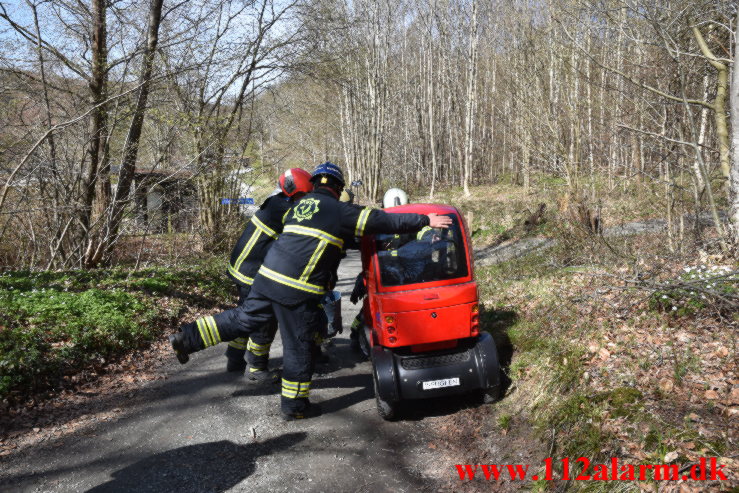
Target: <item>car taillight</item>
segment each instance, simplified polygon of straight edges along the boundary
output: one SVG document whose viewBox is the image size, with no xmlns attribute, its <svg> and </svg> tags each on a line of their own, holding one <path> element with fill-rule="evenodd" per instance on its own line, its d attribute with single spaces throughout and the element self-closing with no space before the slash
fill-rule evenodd
<svg viewBox="0 0 739 493">
<path fill-rule="evenodd" d="M 395 321 L 393 316 L 386 316 L 385 318 L 385 322 L 388 324 L 393 324 Z"/>
<path fill-rule="evenodd" d="M 479 333 L 479 304 L 474 304 L 471 308 L 471 321 L 470 330 L 471 336 L 477 336 Z"/>
<path fill-rule="evenodd" d="M 394 334 L 396 330 L 394 327 L 390 326 L 391 327 L 387 327 L 387 332 L 390 334 Z"/>
<path fill-rule="evenodd" d="M 398 341 L 397 340 L 395 337 L 391 336 L 388 340 L 390 344 L 394 344 Z"/>
</svg>

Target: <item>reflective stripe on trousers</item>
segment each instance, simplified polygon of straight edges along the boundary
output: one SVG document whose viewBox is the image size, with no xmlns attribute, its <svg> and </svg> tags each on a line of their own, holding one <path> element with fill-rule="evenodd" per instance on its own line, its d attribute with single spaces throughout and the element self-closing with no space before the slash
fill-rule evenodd
<svg viewBox="0 0 739 493">
<path fill-rule="evenodd" d="M 222 341 L 216 325 L 215 319 L 211 316 L 207 316 L 196 320 L 197 327 L 205 347 L 208 347 L 216 345 Z"/>
<path fill-rule="evenodd" d="M 250 338 L 248 341 L 246 349 L 256 356 L 261 356 L 268 355 L 271 347 L 271 343 L 261 344 L 256 343 Z"/>
<path fill-rule="evenodd" d="M 238 338 L 228 343 L 230 344 L 227 345 L 238 350 L 245 351 L 247 348 L 247 339 L 243 338 Z"/>
<path fill-rule="evenodd" d="M 295 382 L 287 380 L 284 377 L 282 380 L 282 396 L 286 398 L 294 399 L 301 398 L 307 398 L 309 397 L 311 382 Z"/>
</svg>

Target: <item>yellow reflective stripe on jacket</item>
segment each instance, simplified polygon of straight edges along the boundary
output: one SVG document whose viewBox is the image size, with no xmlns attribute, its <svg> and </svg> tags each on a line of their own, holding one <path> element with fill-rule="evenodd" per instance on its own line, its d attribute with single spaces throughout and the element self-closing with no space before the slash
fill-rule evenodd
<svg viewBox="0 0 739 493">
<path fill-rule="evenodd" d="M 326 248 L 327 242 L 323 241 L 319 243 L 309 261 L 300 278 L 300 282 L 306 282 L 310 277 L 318 262 Z"/>
<path fill-rule="evenodd" d="M 260 344 L 254 343 L 250 338 L 247 344 L 247 349 L 252 353 L 257 356 L 261 356 L 269 354 L 271 343 L 264 344 Z"/>
<path fill-rule="evenodd" d="M 282 219 L 282 224 L 284 225 L 285 222 L 288 214 L 291 210 L 291 208 L 287 208 L 289 209 L 283 214 Z"/>
<path fill-rule="evenodd" d="M 339 248 L 343 247 L 344 242 L 342 239 L 320 230 L 304 226 L 294 225 L 288 225 L 283 230 L 284 233 L 291 233 L 310 236 L 314 237 L 329 243 Z"/>
<path fill-rule="evenodd" d="M 429 231 L 433 229 L 429 226 L 425 226 L 420 230 L 419 230 L 416 236 L 417 241 L 422 239 L 424 234 Z"/>
<path fill-rule="evenodd" d="M 305 291 L 310 293 L 322 295 L 325 294 L 326 290 L 319 286 L 305 282 L 303 282 L 298 279 L 291 278 L 268 268 L 263 265 L 259 268 L 259 273 L 272 280 L 281 284 L 297 289 Z"/>
<path fill-rule="evenodd" d="M 234 266 L 229 265 L 228 270 L 229 273 L 238 280 L 244 283 L 244 284 L 251 285 L 253 282 L 253 278 L 244 275 L 233 267 Z"/>
<path fill-rule="evenodd" d="M 278 239 L 278 234 L 272 229 L 266 225 L 265 225 L 256 215 L 252 217 L 252 223 L 259 229 L 266 234 L 274 239 Z"/>
<path fill-rule="evenodd" d="M 372 211 L 372 208 L 364 208 L 360 214 L 357 221 L 355 231 L 355 236 L 359 237 L 363 235 L 366 224 L 369 216 Z"/>
<path fill-rule="evenodd" d="M 211 341 L 210 336 L 209 338 L 209 333 L 206 327 L 203 319 L 197 319 L 196 324 L 205 347 L 208 347 L 214 345 Z"/>
<path fill-rule="evenodd" d="M 245 245 L 242 251 L 239 256 L 235 262 L 232 266 L 234 270 L 239 271 L 240 267 L 251 251 L 262 233 L 260 230 L 256 230 L 251 236 Z"/>
<path fill-rule="evenodd" d="M 204 319 L 210 331 L 211 336 L 214 342 L 214 345 L 221 342 L 221 338 L 217 328 L 216 322 L 212 316 L 208 316 L 204 318 Z"/>
</svg>

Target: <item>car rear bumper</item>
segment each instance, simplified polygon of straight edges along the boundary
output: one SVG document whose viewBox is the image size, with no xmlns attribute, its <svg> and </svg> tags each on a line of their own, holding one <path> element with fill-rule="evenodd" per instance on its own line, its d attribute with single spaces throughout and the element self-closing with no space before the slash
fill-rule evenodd
<svg viewBox="0 0 739 493">
<path fill-rule="evenodd" d="M 462 340 L 457 348 L 420 354 L 404 354 L 379 346 L 372 347 L 373 366 L 378 382 L 378 391 L 383 399 L 392 402 L 408 399 L 419 399 L 459 394 L 476 390 L 488 390 L 500 385 L 500 371 L 497 353 L 494 341 L 488 333 L 483 333 L 479 337 Z M 449 378 L 454 385 L 438 388 L 424 389 L 424 382 L 450 383 Z"/>
</svg>

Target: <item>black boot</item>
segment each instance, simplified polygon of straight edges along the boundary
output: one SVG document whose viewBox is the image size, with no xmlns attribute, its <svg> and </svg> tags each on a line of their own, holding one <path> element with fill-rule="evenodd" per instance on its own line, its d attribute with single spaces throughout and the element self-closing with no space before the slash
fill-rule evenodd
<svg viewBox="0 0 739 493">
<path fill-rule="evenodd" d="M 315 343 L 312 348 L 312 352 L 313 360 L 315 364 L 322 364 L 322 365 L 330 363 L 330 358 L 326 351 L 324 351 L 321 344 Z"/>
<path fill-rule="evenodd" d="M 171 346 L 174 351 L 179 362 L 184 365 L 189 361 L 189 352 L 186 347 L 185 338 L 183 332 L 178 332 L 169 336 L 169 341 Z"/>
<path fill-rule="evenodd" d="M 309 402 L 302 411 L 288 411 L 282 410 L 282 416 L 284 421 L 292 421 L 310 418 L 320 416 L 322 413 L 321 407 L 317 404 L 313 404 Z"/>
<path fill-rule="evenodd" d="M 281 372 L 278 370 L 269 371 L 268 369 L 259 369 L 252 367 L 247 374 L 247 383 L 253 384 L 257 384 L 276 383 L 280 380 Z"/>
<path fill-rule="evenodd" d="M 353 351 L 357 352 L 361 352 L 361 349 L 359 339 L 359 332 L 355 330 L 352 330 L 350 334 L 350 347 Z"/>
<path fill-rule="evenodd" d="M 238 372 L 242 373 L 245 371 L 247 364 L 244 358 L 245 350 L 241 350 L 233 347 L 229 345 L 226 350 L 225 355 L 227 358 L 227 366 L 226 368 L 228 372 Z"/>
</svg>

